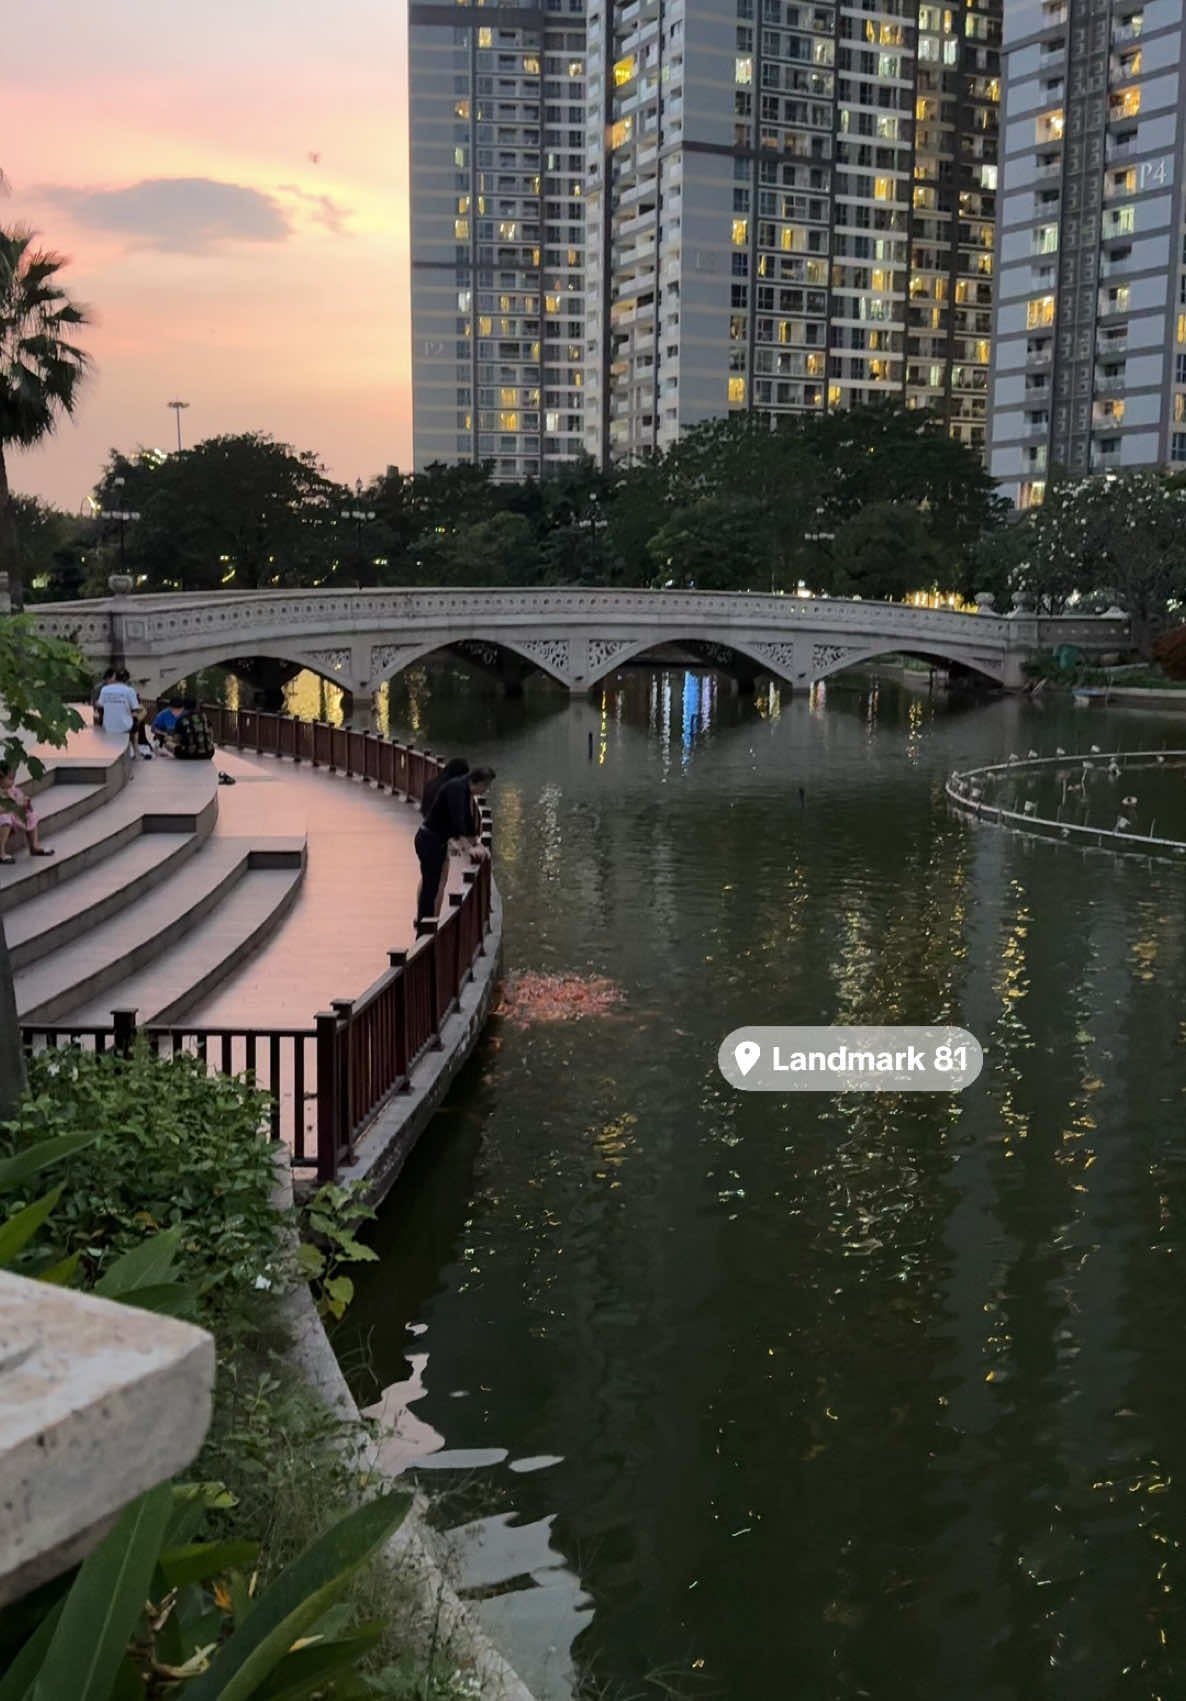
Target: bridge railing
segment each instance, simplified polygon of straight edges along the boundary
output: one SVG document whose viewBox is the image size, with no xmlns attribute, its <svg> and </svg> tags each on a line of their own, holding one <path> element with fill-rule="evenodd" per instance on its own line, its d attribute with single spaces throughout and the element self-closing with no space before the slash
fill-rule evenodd
<svg viewBox="0 0 1186 1701">
<path fill-rule="evenodd" d="M 293 1168 L 329 1182 L 354 1158 L 357 1142 L 385 1106 L 410 1087 L 412 1070 L 427 1052 L 442 1045 L 442 1029 L 485 951 L 491 921 L 492 877 L 488 859 L 464 871 L 462 891 L 450 895 L 448 913 L 438 921 L 421 923 L 413 949 L 390 951 L 387 971 L 355 1000 L 335 999 L 309 1029 L 203 1028 L 186 1023 L 137 1027 L 135 1010 L 113 1010 L 110 1026 L 22 1025 L 23 1044 L 30 1053 L 70 1046 L 127 1057 L 139 1033 L 159 1056 L 193 1055 L 218 1074 L 250 1077 L 269 1097 L 269 1128 L 272 1139 L 289 1147 Z M 284 715 L 203 705 L 218 743 L 250 752 L 284 757 L 370 781 L 415 805 L 442 764 L 431 754 L 366 732 L 294 720 Z M 483 810 L 482 844 L 491 845 L 490 817 Z"/>
</svg>

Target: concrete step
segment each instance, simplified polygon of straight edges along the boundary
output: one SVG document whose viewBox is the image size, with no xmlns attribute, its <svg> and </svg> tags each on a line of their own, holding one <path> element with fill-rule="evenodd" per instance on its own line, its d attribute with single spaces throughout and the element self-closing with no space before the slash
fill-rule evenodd
<svg viewBox="0 0 1186 1701">
<path fill-rule="evenodd" d="M 189 986 L 196 979 L 187 966 L 188 946 L 180 942 L 219 908 L 252 866 L 270 872 L 303 872 L 304 848 L 288 840 L 268 844 L 228 838 L 209 840 L 184 868 L 181 878 L 154 889 L 81 935 L 18 971 L 14 978 L 18 1013 L 25 1025 L 50 1024 L 98 1000 L 107 1011 L 111 1005 L 100 996 L 166 954 L 175 957 L 180 979 Z"/>
<path fill-rule="evenodd" d="M 141 833 L 139 820 L 131 824 L 136 833 L 97 863 L 20 904 L 5 916 L 5 931 L 13 969 L 18 970 L 77 940 L 118 912 L 125 911 L 170 877 L 200 848 L 203 839 L 196 833 Z M 110 835 L 103 843 L 111 845 Z"/>
<path fill-rule="evenodd" d="M 278 929 L 300 890 L 304 864 L 285 867 L 251 867 L 206 920 L 186 938 L 182 946 L 120 981 L 70 1015 L 68 1020 L 81 1028 L 111 1025 L 113 1009 L 135 1009 L 138 1026 L 180 1023 Z"/>
<path fill-rule="evenodd" d="M 201 839 L 208 837 L 214 828 L 218 811 L 216 790 L 208 789 L 189 799 L 133 785 L 99 796 L 98 802 L 88 811 L 63 823 L 58 815 L 45 813 L 58 788 L 54 787 L 37 799 L 43 842 L 55 850 L 52 858 L 34 859 L 18 849 L 14 866 L 0 868 L 0 915 L 7 915 L 29 900 L 57 888 L 134 842 L 142 834 L 196 835 Z M 74 785 L 67 783 L 62 789 L 62 798 L 69 807 Z"/>
</svg>

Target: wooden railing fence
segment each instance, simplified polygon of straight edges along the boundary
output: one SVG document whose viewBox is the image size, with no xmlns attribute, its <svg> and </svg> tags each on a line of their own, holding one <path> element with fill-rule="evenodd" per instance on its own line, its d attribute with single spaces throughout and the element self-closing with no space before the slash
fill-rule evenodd
<svg viewBox="0 0 1186 1701">
<path fill-rule="evenodd" d="M 183 1024 L 137 1028 L 135 1010 L 114 1010 L 108 1027 L 22 1026 L 23 1043 L 31 1051 L 70 1045 L 128 1056 L 139 1032 L 160 1055 L 194 1054 L 215 1071 L 229 1075 L 248 1074 L 270 1097 L 271 1137 L 288 1145 L 294 1167 L 329 1182 L 353 1159 L 358 1138 L 395 1094 L 409 1090 L 412 1070 L 427 1050 L 441 1047 L 441 1031 L 486 948 L 491 916 L 491 863 L 486 859 L 465 870 L 463 891 L 452 894 L 440 920 L 422 923 L 413 949 L 389 951 L 386 971 L 356 999 L 334 999 L 309 1030 L 203 1029 Z M 365 781 L 415 804 L 442 765 L 432 754 L 363 731 L 295 720 L 283 714 L 203 705 L 218 744 L 257 754 L 283 757 Z M 482 843 L 491 847 L 490 817 L 484 809 Z"/>
</svg>

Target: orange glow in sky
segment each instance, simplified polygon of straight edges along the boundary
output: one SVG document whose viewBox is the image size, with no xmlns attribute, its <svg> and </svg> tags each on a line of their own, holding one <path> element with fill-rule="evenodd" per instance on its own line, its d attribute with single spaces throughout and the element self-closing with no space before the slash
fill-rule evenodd
<svg viewBox="0 0 1186 1701">
<path fill-rule="evenodd" d="M 91 489 L 110 448 L 175 447 L 176 425 L 168 401 L 184 399 L 183 441 L 255 429 L 321 455 L 333 477 L 350 482 L 410 461 L 405 9 L 368 0 L 343 0 L 335 7 L 299 0 L 209 0 L 200 7 L 161 7 L 158 0 L 120 0 L 110 9 L 64 0 L 55 10 L 52 48 L 32 6 L 7 18 L 0 78 L 0 165 L 12 188 L 0 202 L 0 224 L 29 226 L 69 260 L 64 281 L 95 317 L 83 339 L 95 362 L 76 417 L 37 451 L 9 455 L 12 487 L 76 511 Z"/>
</svg>

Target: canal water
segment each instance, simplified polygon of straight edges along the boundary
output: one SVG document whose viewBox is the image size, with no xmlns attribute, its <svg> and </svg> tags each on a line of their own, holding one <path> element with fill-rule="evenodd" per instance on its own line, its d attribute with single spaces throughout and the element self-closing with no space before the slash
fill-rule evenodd
<svg viewBox="0 0 1186 1701">
<path fill-rule="evenodd" d="M 362 1403 L 398 1414 L 404 1452 L 423 1452 L 446 1519 L 483 1537 L 487 1618 L 504 1632 L 541 1695 L 564 1694 L 574 1668 L 599 1696 L 713 1695 L 735 1701 L 1049 1701 L 1186 1696 L 1186 869 L 1019 837 L 952 815 L 942 793 L 948 771 L 1024 753 L 1186 745 L 1182 720 L 999 700 L 971 705 L 884 683 L 834 682 L 809 697 L 739 702 L 714 678 L 676 672 L 620 675 L 598 700 L 570 705 L 545 691 L 512 704 L 460 675 L 417 670 L 393 686 L 385 714 L 392 733 L 494 765 L 497 877 L 505 903 L 505 971 L 609 978 L 622 1000 L 601 1016 L 524 1026 L 496 1019 L 378 1222 L 340 1348 Z M 970 1028 L 987 1054 L 983 1075 L 963 1096 L 783 1096 L 733 1092 L 714 1066 L 720 1038 L 743 1023 L 946 1024 Z M 1180 779 L 1157 778 L 1158 833 L 1186 832 Z"/>
</svg>

